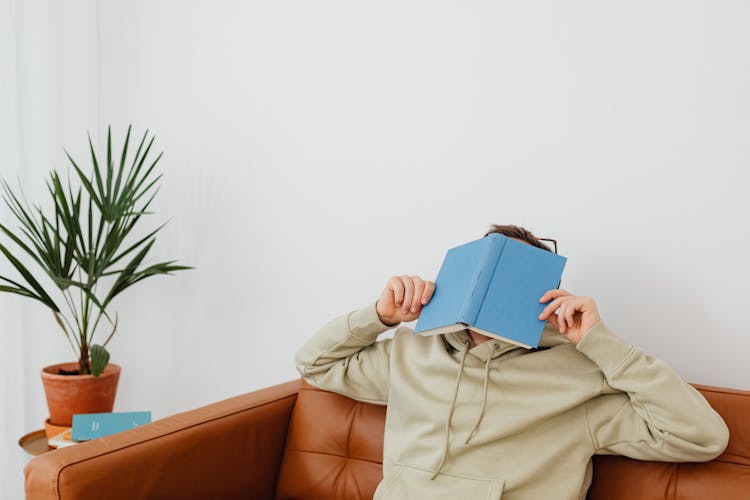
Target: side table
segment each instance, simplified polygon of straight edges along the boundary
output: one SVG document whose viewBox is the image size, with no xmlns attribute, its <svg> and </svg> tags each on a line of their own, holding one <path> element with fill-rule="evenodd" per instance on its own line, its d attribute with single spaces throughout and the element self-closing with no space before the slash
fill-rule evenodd
<svg viewBox="0 0 750 500">
<path fill-rule="evenodd" d="M 29 454 L 35 456 L 51 451 L 56 450 L 56 448 L 49 445 L 47 436 L 45 430 L 41 428 L 41 430 L 34 431 L 25 435 L 19 439 L 19 445 Z"/>
</svg>

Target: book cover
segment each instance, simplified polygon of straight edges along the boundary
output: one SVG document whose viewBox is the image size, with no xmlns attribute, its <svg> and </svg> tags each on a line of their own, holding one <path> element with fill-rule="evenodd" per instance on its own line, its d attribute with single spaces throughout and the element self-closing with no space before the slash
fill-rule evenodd
<svg viewBox="0 0 750 500">
<path fill-rule="evenodd" d="M 497 233 L 493 233 L 485 237 L 461 245 L 448 250 L 435 281 L 435 290 L 429 303 L 423 308 L 413 333 L 424 335 L 442 334 L 467 329 L 528 348 L 537 347 L 545 322 L 536 318 L 546 306 L 538 301 L 545 291 L 558 287 L 567 258 L 518 241 Z"/>
<path fill-rule="evenodd" d="M 84 441 L 110 435 L 136 427 L 151 422 L 151 411 L 142 411 L 140 412 L 118 412 L 106 413 L 74 414 L 72 422 L 72 434 L 71 439 L 74 441 Z"/>
</svg>

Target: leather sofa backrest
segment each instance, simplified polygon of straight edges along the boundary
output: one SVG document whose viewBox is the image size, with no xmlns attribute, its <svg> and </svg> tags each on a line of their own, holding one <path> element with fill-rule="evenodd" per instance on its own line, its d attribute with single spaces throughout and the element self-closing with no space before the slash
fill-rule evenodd
<svg viewBox="0 0 750 500">
<path fill-rule="evenodd" d="M 353 400 L 343 396 L 316 388 L 303 381 L 292 415 L 277 485 L 277 499 L 285 500 L 371 499 L 375 489 L 382 477 L 382 451 L 386 408 Z M 624 457 L 594 456 L 594 479 L 588 495 L 591 500 L 655 499 L 750 499 L 750 392 L 695 385 L 724 419 L 730 430 L 730 440 L 726 451 L 714 461 L 703 463 L 677 463 L 636 461 Z"/>
<path fill-rule="evenodd" d="M 716 411 L 722 416 L 730 431 L 729 443 L 723 454 L 710 462 L 694 463 L 650 462 L 634 460 L 618 456 L 594 456 L 594 478 L 588 494 L 591 500 L 618 500 L 623 499 L 661 500 L 665 499 L 694 500 L 714 499 L 731 500 L 750 500 L 750 391 L 744 391 L 692 384 L 697 388 Z"/>
<path fill-rule="evenodd" d="M 386 407 L 356 401 L 340 395 L 313 387 L 303 380 L 291 418 L 277 485 L 277 500 L 331 500 L 335 499 L 370 500 L 378 483 L 382 478 L 382 457 Z"/>
</svg>

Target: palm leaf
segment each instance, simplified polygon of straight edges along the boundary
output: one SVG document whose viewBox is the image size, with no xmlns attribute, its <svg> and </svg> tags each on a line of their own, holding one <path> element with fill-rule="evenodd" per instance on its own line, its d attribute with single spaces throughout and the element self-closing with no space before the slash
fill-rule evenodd
<svg viewBox="0 0 750 500">
<path fill-rule="evenodd" d="M 0 291 L 4 291 L 21 295 L 37 300 L 49 307 L 55 312 L 59 312 L 59 310 L 52 300 L 47 295 L 47 298 L 34 293 L 34 292 L 16 282 L 6 277 L 0 276 L 0 280 L 13 284 L 16 287 L 9 287 L 4 285 L 0 285 Z"/>
<path fill-rule="evenodd" d="M 7 184 L 3 179 L 3 184 L 4 194 L 3 198 L 6 204 L 19 221 L 24 229 L 29 232 L 29 239 L 37 241 L 41 241 L 41 236 L 35 219 L 29 215 L 30 209 L 27 211 Z"/>
<path fill-rule="evenodd" d="M 99 165 L 93 145 L 90 134 L 88 134 L 88 141 L 95 180 L 98 190 L 99 199 L 102 201 L 102 215 L 109 221 L 109 213 L 110 207 L 106 195 Z"/>
<path fill-rule="evenodd" d="M 152 239 L 130 262 L 123 270 L 116 280 L 102 304 L 102 308 L 106 308 L 110 301 L 116 296 L 129 286 L 129 280 L 154 243 L 156 239 Z"/>
<path fill-rule="evenodd" d="M 99 198 L 92 183 L 75 162 L 68 152 L 64 150 L 66 155 L 76 171 L 79 179 L 83 185 L 87 192 L 90 198 L 94 203 L 100 211 L 104 212 L 103 201 L 99 199 Z"/>
<path fill-rule="evenodd" d="M 31 298 L 37 300 L 42 300 L 37 296 L 26 289 L 16 287 L 12 287 L 4 285 L 0 285 L 0 291 L 12 293 Z"/>
<path fill-rule="evenodd" d="M 52 170 L 45 184 L 53 202 L 52 211 L 46 214 L 39 205 L 30 206 L 23 195 L 17 197 L 6 181 L 2 179 L 2 198 L 19 224 L 14 229 L 0 223 L 0 235 L 4 234 L 35 262 L 60 289 L 70 308 L 75 324 L 62 314 L 54 301 L 26 266 L 4 246 L 0 243 L 0 254 L 5 256 L 22 278 L 15 281 L 0 275 L 0 292 L 12 293 L 39 301 L 52 309 L 58 322 L 75 350 L 68 331 L 78 333 L 76 340 L 80 349 L 86 349 L 103 315 L 113 328 L 104 344 L 89 346 L 92 373 L 101 373 L 110 357 L 105 347 L 117 330 L 117 314 L 113 322 L 107 310 L 112 300 L 123 291 L 136 283 L 152 276 L 170 274 L 193 267 L 178 265 L 175 260 L 144 266 L 145 259 L 155 242 L 155 236 L 167 223 L 162 224 L 144 236 L 131 237 L 141 216 L 151 213 L 148 209 L 159 190 L 158 184 L 163 175 L 155 170 L 164 152 L 150 160 L 155 138 L 145 131 L 132 158 L 129 151 L 132 129 L 130 124 L 118 155 L 115 159 L 111 126 L 107 127 L 106 153 L 97 156 L 90 133 L 87 140 L 92 169 L 86 174 L 68 152 L 63 150 L 73 168 L 69 173 L 66 187 L 57 171 Z M 107 275 L 115 278 L 103 299 L 96 293 L 98 281 Z M 80 289 L 79 304 L 75 305 L 71 287 Z M 98 309 L 96 320 L 90 325 L 92 306 Z M 81 183 L 74 188 L 71 184 L 71 177 Z"/>
<path fill-rule="evenodd" d="M 113 169 L 114 167 L 112 159 L 111 131 L 111 126 L 108 126 L 107 137 L 107 151 L 106 166 L 107 170 L 106 189 L 106 198 L 110 204 L 111 203 L 112 197 L 112 193 Z"/>
<path fill-rule="evenodd" d="M 121 182 L 125 164 L 129 143 L 132 125 L 129 125 L 122 150 L 118 172 L 117 177 L 112 195 L 114 199 L 119 199 L 119 190 Z"/>
<path fill-rule="evenodd" d="M 6 227 L 0 223 L 0 229 L 20 247 L 33 259 L 41 266 L 46 267 L 41 260 L 37 255 L 37 253 L 24 243 L 22 240 Z"/>
<path fill-rule="evenodd" d="M 153 236 L 166 225 L 166 221 L 158 227 L 153 231 L 133 244 L 113 258 L 108 262 L 107 268 L 105 268 L 105 271 L 110 267 L 151 238 Z M 110 273 L 103 273 L 106 274 L 112 274 Z"/>
</svg>

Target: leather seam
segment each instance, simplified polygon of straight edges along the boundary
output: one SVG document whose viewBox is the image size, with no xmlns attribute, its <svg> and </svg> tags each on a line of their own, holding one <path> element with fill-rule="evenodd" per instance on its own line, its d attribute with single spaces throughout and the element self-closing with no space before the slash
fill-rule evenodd
<svg viewBox="0 0 750 500">
<path fill-rule="evenodd" d="M 354 401 L 362 403 L 367 403 L 376 405 L 381 406 L 387 406 L 387 400 L 376 399 L 370 398 L 362 398 L 358 396 L 354 396 L 350 394 L 345 394 L 332 389 L 323 389 L 317 386 L 313 385 L 312 387 L 301 387 L 299 391 L 316 391 L 320 392 L 337 394 L 348 398 Z M 312 386 L 312 384 L 308 380 L 312 380 L 315 384 L 319 384 L 319 383 L 314 376 L 306 375 L 305 377 Z"/>
<path fill-rule="evenodd" d="M 727 460 L 718 459 L 718 458 L 711 461 L 712 462 L 718 462 L 742 467 L 746 467 L 750 468 L 750 464 L 748 463 L 743 463 Z M 742 457 L 745 458 L 747 457 Z"/>
<path fill-rule="evenodd" d="M 727 389 L 718 388 L 697 383 L 688 383 L 698 389 L 702 392 L 706 392 L 718 394 L 726 394 L 734 396 L 746 396 L 750 395 L 750 391 L 747 391 L 738 389 L 726 388 Z"/>
<path fill-rule="evenodd" d="M 364 458 L 355 457 L 338 454 L 334 453 L 319 451 L 307 450 L 291 448 L 287 448 L 286 451 L 289 452 L 293 452 L 324 455 L 336 457 L 349 460 L 355 460 L 362 461 L 375 464 L 382 466 L 382 462 L 377 461 Z"/>
<path fill-rule="evenodd" d="M 355 414 L 357 410 L 361 403 L 356 403 L 358 404 L 353 405 L 349 418 L 349 426 L 347 434 L 346 449 L 347 456 L 350 456 L 350 448 L 351 436 L 354 423 Z"/>
</svg>

